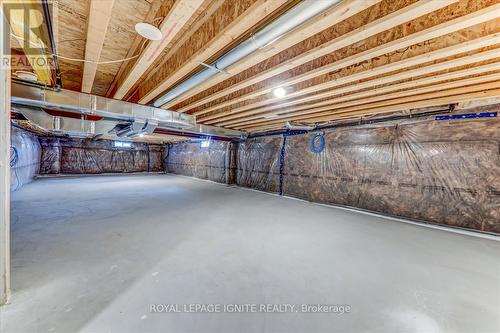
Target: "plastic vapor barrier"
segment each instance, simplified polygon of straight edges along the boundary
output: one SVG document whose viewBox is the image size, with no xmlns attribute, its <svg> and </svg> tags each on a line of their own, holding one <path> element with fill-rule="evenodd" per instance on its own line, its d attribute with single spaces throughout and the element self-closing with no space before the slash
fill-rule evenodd
<svg viewBox="0 0 500 333">
<path fill-rule="evenodd" d="M 202 147 L 202 142 L 187 142 L 170 145 L 165 160 L 166 172 L 204 179 L 222 183 L 231 183 L 230 179 L 231 169 L 235 169 L 231 164 L 231 159 L 228 155 L 232 150 L 233 143 L 221 141 L 210 141 L 209 147 Z"/>
<path fill-rule="evenodd" d="M 11 126 L 11 142 L 10 155 L 11 177 L 11 191 L 15 191 L 24 185 L 32 181 L 38 172 L 40 165 L 41 148 L 36 135 L 14 126 Z"/>
<path fill-rule="evenodd" d="M 489 232 L 500 233 L 500 118 L 475 118 L 474 114 L 464 119 L 458 117 L 441 120 L 432 117 L 337 128 L 303 134 L 253 138 L 238 146 L 238 185 L 282 194 L 316 202 L 347 206 L 434 223 Z M 478 111 L 491 111 L 490 107 Z"/>
<path fill-rule="evenodd" d="M 454 226 L 500 233 L 500 175 L 499 156 L 500 122 L 496 120 L 478 120 L 443 122 L 433 120 L 421 121 L 403 121 L 389 125 L 364 126 L 357 128 L 344 128 L 324 132 L 325 147 L 321 153 L 315 153 L 310 148 L 311 134 L 288 137 L 283 175 L 283 194 L 319 202 L 351 206 L 388 214 Z"/>
<path fill-rule="evenodd" d="M 39 140 L 42 147 L 42 159 L 40 169 L 40 174 L 88 174 L 111 173 L 150 172 L 159 172 L 163 171 L 163 146 L 143 143 L 138 143 L 132 142 L 130 147 L 116 147 L 113 140 L 101 140 L 79 139 L 48 137 L 40 137 Z"/>
<path fill-rule="evenodd" d="M 256 189 L 269 192 L 279 192 L 280 160 L 280 152 L 283 139 L 281 136 L 274 136 L 272 137 L 265 137 L 248 139 L 238 145 L 237 160 L 237 185 Z"/>
</svg>

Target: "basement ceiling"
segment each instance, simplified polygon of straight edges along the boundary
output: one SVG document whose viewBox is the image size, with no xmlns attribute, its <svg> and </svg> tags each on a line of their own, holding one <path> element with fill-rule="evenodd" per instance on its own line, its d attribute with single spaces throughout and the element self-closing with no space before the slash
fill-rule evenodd
<svg viewBox="0 0 500 333">
<path fill-rule="evenodd" d="M 253 53 L 169 102 L 161 107 L 195 115 L 199 123 L 252 132 L 283 128 L 286 122 L 320 123 L 371 116 L 378 114 L 477 100 L 500 96 L 500 0 L 342 0 L 326 11 L 270 44 Z M 205 67 L 199 63 L 211 63 L 300 2 L 285 0 L 110 0 L 106 2 L 82 0 L 57 0 L 53 8 L 54 32 L 59 61 L 63 88 L 80 91 L 87 85 L 93 94 L 148 104 Z M 140 22 L 150 22 L 163 30 L 163 40 L 147 41 L 135 33 L 134 26 Z M 113 61 L 132 57 L 129 61 L 96 65 L 75 60 Z M 286 91 L 286 97 L 275 97 L 272 90 L 282 86 Z"/>
</svg>

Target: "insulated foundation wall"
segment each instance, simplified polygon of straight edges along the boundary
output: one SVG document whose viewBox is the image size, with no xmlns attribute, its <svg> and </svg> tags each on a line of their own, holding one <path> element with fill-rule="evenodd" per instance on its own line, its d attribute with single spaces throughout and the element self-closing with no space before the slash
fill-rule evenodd
<svg viewBox="0 0 500 333">
<path fill-rule="evenodd" d="M 268 192 L 279 192 L 280 164 L 280 153 L 283 140 L 282 136 L 274 136 L 272 137 L 266 137 L 249 139 L 239 144 L 237 154 L 237 183 L 239 186 L 248 187 Z"/>
<path fill-rule="evenodd" d="M 500 117 L 471 119 L 437 120 L 433 116 L 367 125 L 341 127 L 297 135 L 281 135 L 252 138 L 239 143 L 236 155 L 236 185 L 291 196 L 315 202 L 347 206 L 432 223 L 500 234 Z M 168 171 L 222 182 L 226 142 L 205 151 L 196 144 L 185 143 L 172 145 L 168 157 Z M 320 152 L 314 152 L 311 148 L 311 138 L 317 134 L 323 134 L 325 148 Z M 498 106 L 466 110 L 473 113 L 499 111 Z"/>
<path fill-rule="evenodd" d="M 132 143 L 131 147 L 114 147 L 112 140 L 101 140 L 75 139 L 51 137 L 40 137 L 39 139 L 42 149 L 42 154 L 40 170 L 40 174 L 89 174 L 112 173 L 151 172 L 160 172 L 164 170 L 163 161 L 164 146 L 160 145 L 156 145 L 143 143 Z"/>
<path fill-rule="evenodd" d="M 41 149 L 37 135 L 12 125 L 11 128 L 10 167 L 11 165 L 10 180 L 11 178 L 10 187 L 12 192 L 20 188 L 25 184 L 31 182 L 38 173 L 40 167 Z"/>
<path fill-rule="evenodd" d="M 215 182 L 231 184 L 235 182 L 235 161 L 234 157 L 235 145 L 229 142 L 219 141 L 211 141 L 209 147 L 201 147 L 201 142 L 187 142 L 170 145 L 166 154 L 165 163 L 166 172 L 215 181 Z"/>
<path fill-rule="evenodd" d="M 500 174 L 499 155 L 500 123 L 497 119 L 491 120 L 402 122 L 389 125 L 370 126 L 355 128 L 346 128 L 324 132 L 325 147 L 322 153 L 313 153 L 310 148 L 310 134 L 287 137 L 283 174 L 283 194 L 312 201 L 350 206 L 408 218 L 484 231 L 500 233 Z"/>
</svg>

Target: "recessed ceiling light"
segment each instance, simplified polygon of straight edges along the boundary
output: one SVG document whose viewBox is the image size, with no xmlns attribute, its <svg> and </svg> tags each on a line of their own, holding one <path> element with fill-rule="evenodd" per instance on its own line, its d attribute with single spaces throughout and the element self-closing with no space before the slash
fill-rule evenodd
<svg viewBox="0 0 500 333">
<path fill-rule="evenodd" d="M 286 90 L 284 88 L 280 87 L 273 90 L 273 92 L 274 96 L 278 98 L 283 98 L 286 94 Z"/>
<path fill-rule="evenodd" d="M 148 23 L 140 22 L 135 25 L 135 29 L 138 34 L 145 38 L 149 40 L 160 40 L 162 37 L 162 32 L 156 27 Z"/>
</svg>

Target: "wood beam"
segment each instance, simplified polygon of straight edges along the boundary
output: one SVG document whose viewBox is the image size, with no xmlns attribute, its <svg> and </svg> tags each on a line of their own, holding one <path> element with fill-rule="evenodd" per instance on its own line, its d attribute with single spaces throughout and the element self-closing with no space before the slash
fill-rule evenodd
<svg viewBox="0 0 500 333">
<path fill-rule="evenodd" d="M 329 101 L 330 104 L 326 105 L 322 103 L 325 106 L 312 105 L 308 108 L 304 109 L 298 111 L 294 109 L 284 111 L 279 115 L 282 117 L 287 117 L 313 115 L 321 112 L 339 108 L 355 107 L 356 111 L 360 105 L 363 106 L 368 105 L 371 107 L 382 106 L 386 104 L 388 100 L 393 100 L 398 98 L 429 93 L 439 93 L 444 90 L 461 87 L 469 86 L 486 82 L 497 81 L 500 77 L 498 71 L 497 73 L 447 82 L 403 91 L 399 91 L 387 94 L 378 95 L 366 98 L 362 98 L 352 101 L 341 103 L 333 103 Z M 269 119 L 261 119 L 256 121 L 242 121 L 233 124 L 229 127 L 251 126 L 269 121 Z M 500 63 L 496 63 L 497 70 L 500 70 Z M 279 120 L 277 118 L 270 120 Z M 378 106 L 375 102 L 379 102 Z"/>
<path fill-rule="evenodd" d="M 194 114 L 199 116 L 223 107 L 262 95 L 269 93 L 279 86 L 288 86 L 311 79 L 317 76 L 332 72 L 348 66 L 378 57 L 382 55 L 386 54 L 439 37 L 479 24 L 492 20 L 500 16 L 500 3 L 453 20 L 448 21 L 435 26 L 376 47 L 345 58 L 331 64 L 320 67 L 316 69 L 283 81 L 278 85 L 267 87 L 262 89 L 258 89 L 248 94 L 230 100 L 205 109 Z M 228 90 L 224 94 L 232 92 L 239 85 L 235 85 Z M 184 111 L 200 105 L 196 103 L 191 106 L 187 106 Z"/>
<path fill-rule="evenodd" d="M 114 94 L 117 88 L 118 83 L 122 80 L 123 76 L 128 68 L 129 62 L 123 62 L 115 77 L 107 91 L 106 96 L 111 98 Z M 151 4 L 150 8 L 144 20 L 146 22 L 152 22 L 156 17 L 162 5 L 163 0 L 154 0 Z M 125 58 L 129 58 L 135 55 L 140 52 L 140 48 L 143 40 L 143 37 L 137 34 Z"/>
<path fill-rule="evenodd" d="M 104 42 L 114 3 L 114 0 L 91 0 L 88 18 L 87 33 L 85 51 L 85 60 L 90 62 L 85 62 L 84 66 L 81 91 L 87 93 L 91 93 L 93 84 L 97 70 L 97 62 L 99 61 Z"/>
<path fill-rule="evenodd" d="M 327 92 L 311 96 L 299 97 L 306 94 L 315 93 L 322 90 L 329 89 L 375 76 L 382 75 L 414 66 L 425 64 L 425 63 L 476 50 L 485 47 L 500 43 L 500 33 L 498 33 L 455 45 L 398 61 L 353 74 L 348 76 L 341 77 L 297 91 L 291 93 L 287 95 L 287 99 L 298 98 L 292 101 L 285 101 L 279 98 L 272 98 L 242 106 L 231 110 L 223 114 L 222 116 L 233 114 L 252 109 L 276 102 L 280 102 L 280 106 L 284 106 L 306 102 L 323 97 L 327 97 L 332 94 Z M 499 54 L 491 51 L 483 53 L 479 56 L 475 55 L 467 57 L 463 57 L 453 61 L 454 66 L 464 65 L 469 63 L 498 57 Z M 413 76 L 424 75 L 430 70 L 436 71 L 440 68 L 448 68 L 451 62 L 445 62 L 437 64 L 412 70 Z M 220 118 L 221 114 L 216 114 L 211 116 L 197 118 L 201 121 L 205 121 L 211 119 Z M 391 76 L 392 81 L 400 77 L 404 78 L 407 75 L 403 72 Z M 388 80 L 383 78 L 379 80 Z"/>
<path fill-rule="evenodd" d="M 128 98 L 136 93 L 139 86 L 142 82 L 146 82 L 152 78 L 156 71 L 151 67 L 158 68 L 163 68 L 171 57 L 179 50 L 208 19 L 223 5 L 225 0 L 213 0 L 189 27 L 188 31 L 179 33 L 179 38 L 174 40 L 168 50 L 163 53 L 158 61 L 153 64 L 143 77 L 139 79 L 131 90 L 124 96 L 123 100 L 128 100 Z"/>
<path fill-rule="evenodd" d="M 258 63 L 277 54 L 314 35 L 372 6 L 382 0 L 374 0 L 354 1 L 344 0 L 325 12 L 312 19 L 298 28 L 289 33 L 285 36 L 250 55 L 233 65 L 225 69 L 232 76 L 233 76 Z M 188 91 L 162 106 L 164 108 L 169 108 L 221 82 L 228 79 L 228 76 L 223 74 L 217 74 L 194 88 Z M 221 91 L 208 97 L 202 102 L 195 103 L 199 105 L 205 104 L 208 101 L 214 100 L 226 94 Z M 197 105 L 186 108 L 182 108 L 177 111 L 183 112 Z"/>
<path fill-rule="evenodd" d="M 215 37 L 211 39 L 209 43 L 195 52 L 178 67 L 174 69 L 168 69 L 168 71 L 162 70 L 157 71 L 151 80 L 145 83 L 144 87 L 140 87 L 145 93 L 139 99 L 139 103 L 146 103 L 148 102 L 172 86 L 177 82 L 198 68 L 200 62 L 205 62 L 212 57 L 220 52 L 242 34 L 252 28 L 255 24 L 259 22 L 286 3 L 289 0 L 274 0 L 270 1 L 264 0 L 257 0 L 243 13 L 237 17 L 229 24 L 219 31 Z M 181 47 L 178 52 L 182 51 Z"/>
<path fill-rule="evenodd" d="M 274 67 L 269 69 L 231 86 L 223 91 L 214 95 L 218 98 L 226 95 L 277 75 L 285 72 L 315 59 L 326 55 L 387 30 L 416 18 L 427 14 L 456 2 L 456 0 L 448 0 L 444 1 L 434 0 L 422 0 L 417 2 L 369 23 L 339 37 L 303 53 L 296 57 L 287 60 Z M 176 111 L 184 112 L 213 100 L 213 95 L 187 106 Z M 196 116 L 210 112 L 219 107 L 216 105 L 194 113 Z M 231 100 L 222 104 L 225 106 L 235 103 Z M 245 98 L 241 96 L 238 100 Z"/>
<path fill-rule="evenodd" d="M 10 79 L 11 69 L 8 60 L 10 56 L 10 30 L 7 18 L 6 6 L 2 4 L 0 7 L 0 54 L 1 58 L 0 67 L 0 305 L 5 304 L 8 300 L 10 293 L 10 171 L 11 121 L 10 117 L 11 109 L 10 105 L 11 99 Z"/>
<path fill-rule="evenodd" d="M 489 72 L 500 71 L 500 62 L 496 62 L 491 64 L 470 68 L 448 73 L 426 77 L 419 79 L 407 81 L 397 84 L 389 85 L 359 92 L 340 96 L 339 95 L 331 96 L 331 99 L 319 102 L 284 109 L 279 109 L 275 111 L 261 113 L 221 122 L 207 122 L 207 124 L 214 124 L 217 126 L 235 126 L 240 125 L 251 120 L 260 119 L 264 117 L 284 115 L 289 115 L 300 111 L 305 114 L 318 107 L 329 106 L 348 106 L 366 103 L 365 97 L 376 96 L 370 98 L 374 101 L 386 98 L 390 98 L 391 94 L 386 94 L 393 91 L 399 91 L 393 94 L 406 94 L 403 90 L 436 83 L 442 81 L 455 80 L 473 75 L 480 75 Z M 488 75 L 473 78 L 479 80 L 475 83 L 487 80 Z M 355 86 L 351 86 L 353 92 L 361 90 Z M 375 87 L 379 85 L 377 80 L 371 80 Z M 422 88 L 420 89 L 429 89 L 440 85 L 433 85 L 433 86 Z M 461 80 L 452 83 L 455 87 Z M 493 75 L 499 75 L 498 73 Z"/>
<path fill-rule="evenodd" d="M 125 95 L 133 86 L 153 63 L 162 53 L 162 52 L 176 36 L 193 15 L 195 14 L 199 7 L 203 4 L 204 0 L 178 0 L 163 21 L 159 28 L 163 35 L 161 40 L 149 42 L 147 46 L 142 53 L 136 60 L 131 70 L 119 85 L 119 87 L 114 96 L 115 99 L 122 99 Z"/>
<path fill-rule="evenodd" d="M 466 101 L 473 99 L 487 98 L 500 95 L 500 81 L 496 81 L 488 83 L 446 90 L 425 94 L 395 99 L 381 103 L 376 103 L 364 105 L 356 107 L 334 109 L 318 113 L 319 114 L 292 117 L 288 117 L 277 121 L 271 121 L 265 124 L 249 125 L 235 128 L 242 130 L 251 130 L 262 129 L 269 125 L 283 124 L 287 121 L 325 122 L 336 119 L 341 115 L 348 117 L 355 117 L 363 115 L 372 115 L 380 113 L 426 107 L 435 106 Z"/>
<path fill-rule="evenodd" d="M 44 23 L 43 13 L 36 2 L 20 1 L 18 8 L 13 8 L 6 14 L 10 16 L 10 27 L 15 38 L 21 47 L 37 78 L 38 82 L 48 85 L 53 85 L 52 73 L 48 54 L 51 54 L 51 50 L 39 36 L 34 31 L 42 31 Z"/>
</svg>

